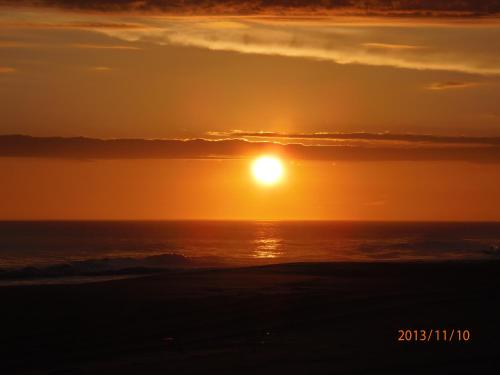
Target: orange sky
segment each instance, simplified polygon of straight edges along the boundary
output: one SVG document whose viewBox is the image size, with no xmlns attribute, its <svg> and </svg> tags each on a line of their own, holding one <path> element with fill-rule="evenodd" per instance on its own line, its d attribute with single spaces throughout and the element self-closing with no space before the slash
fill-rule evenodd
<svg viewBox="0 0 500 375">
<path fill-rule="evenodd" d="M 500 205 L 498 190 L 500 183 L 500 173 L 497 165 L 478 165 L 467 163 L 424 162 L 414 163 L 395 162 L 381 163 L 285 162 L 286 178 L 280 185 L 264 187 L 256 183 L 250 173 L 250 163 L 246 160 L 134 160 L 74 161 L 43 159 L 20 159 L 2 158 L 0 162 L 0 194 L 2 198 L 1 219 L 253 219 L 334 219 L 357 220 L 498 220 Z"/>
<path fill-rule="evenodd" d="M 92 147 L 75 156 L 72 141 L 62 140 L 63 146 L 53 146 L 43 139 L 43 151 L 0 138 L 0 219 L 343 219 L 366 220 L 500 220 L 500 140 L 500 84 L 500 25 L 496 19 L 348 18 L 270 18 L 239 16 L 177 16 L 131 12 L 107 13 L 40 8 L 8 7 L 0 11 L 0 134 L 67 137 L 160 139 L 217 139 L 244 138 L 249 142 L 230 151 L 223 143 L 209 143 L 184 152 L 192 143 L 181 144 L 182 151 L 162 149 L 162 156 L 151 155 L 153 145 L 149 142 L 138 159 L 128 146 L 118 152 Z M 283 157 L 287 178 L 277 186 L 265 188 L 255 183 L 249 172 L 250 158 L 259 150 L 257 140 L 306 144 L 306 149 L 286 148 Z M 261 131 L 300 134 L 305 138 L 267 138 L 242 136 L 234 130 L 250 133 Z M 318 139 L 316 132 L 366 134 L 366 139 Z M 379 140 L 379 133 L 400 135 L 415 134 L 415 139 Z M 421 134 L 438 136 L 435 140 L 417 138 Z M 465 137 L 456 140 L 439 136 Z"/>
</svg>

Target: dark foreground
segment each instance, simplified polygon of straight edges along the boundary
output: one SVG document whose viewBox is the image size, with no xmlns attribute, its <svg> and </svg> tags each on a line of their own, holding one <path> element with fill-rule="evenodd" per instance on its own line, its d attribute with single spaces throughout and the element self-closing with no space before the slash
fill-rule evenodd
<svg viewBox="0 0 500 375">
<path fill-rule="evenodd" d="M 329 374 L 403 374 L 498 373 L 500 366 L 500 263 L 396 264 L 297 264 L 226 270 L 180 271 L 148 277 L 84 285 L 13 287 L 0 288 L 1 314 L 1 354 L 0 373 L 5 374 Z M 398 329 L 467 329 L 471 333 L 469 342 L 436 342 L 398 342 Z"/>
</svg>

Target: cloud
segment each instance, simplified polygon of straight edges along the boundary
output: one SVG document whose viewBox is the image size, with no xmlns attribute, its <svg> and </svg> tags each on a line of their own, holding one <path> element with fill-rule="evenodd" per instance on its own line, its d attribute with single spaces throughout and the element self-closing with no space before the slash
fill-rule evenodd
<svg viewBox="0 0 500 375">
<path fill-rule="evenodd" d="M 349 140 L 379 142 L 399 142 L 420 143 L 455 144 L 493 145 L 500 146 L 500 137 L 483 137 L 461 136 L 432 135 L 428 134 L 405 134 L 383 133 L 368 133 L 364 132 L 348 133 L 289 133 L 267 132 L 254 132 L 234 131 L 232 132 L 211 132 L 208 134 L 212 136 L 233 138 L 237 137 L 277 139 L 298 139 L 337 140 Z"/>
<path fill-rule="evenodd" d="M 481 163 L 500 163 L 500 146 L 454 147 L 393 147 L 383 146 L 379 147 L 353 146 L 324 146 L 296 144 L 285 144 L 265 142 L 253 142 L 237 139 L 214 140 L 202 139 L 180 140 L 113 139 L 107 140 L 87 138 L 33 137 L 18 135 L 0 136 L 0 157 L 32 157 L 78 159 L 229 159 L 250 158 L 263 153 L 273 153 L 289 159 L 301 160 L 368 162 L 393 161 L 457 161 Z"/>
<path fill-rule="evenodd" d="M 249 26 L 245 24 L 240 22 L 222 20 L 220 21 L 210 21 L 198 24 L 199 26 L 200 27 L 210 29 L 247 29 Z"/>
<path fill-rule="evenodd" d="M 245 26 L 227 28 L 207 27 L 204 19 L 168 19 L 144 20 L 150 26 L 134 30 L 104 29 L 100 31 L 110 37 L 130 42 L 138 41 L 163 45 L 177 45 L 207 49 L 214 51 L 228 51 L 246 54 L 254 54 L 289 57 L 333 62 L 337 64 L 351 64 L 419 70 L 431 70 L 483 75 L 500 75 L 500 55 L 485 41 L 494 36 L 500 37 L 500 27 L 480 28 L 471 34 L 467 26 L 450 26 L 430 30 L 426 27 L 389 25 L 383 26 L 372 26 L 352 24 L 339 24 L 328 20 L 312 21 L 300 21 L 250 20 L 240 19 L 238 23 Z M 412 43 L 413 39 L 419 43 Z"/>
<path fill-rule="evenodd" d="M 0 48 L 29 48 L 37 46 L 35 45 L 37 44 L 31 43 L 29 43 L 14 41 L 0 40 Z"/>
<path fill-rule="evenodd" d="M 13 29 L 34 29 L 75 30 L 85 30 L 96 31 L 108 29 L 113 29 L 117 30 L 124 29 L 140 29 L 145 26 L 130 23 L 94 22 L 80 22 L 76 21 L 72 22 L 40 22 L 39 20 L 30 22 L 24 21 L 12 21 L 6 20 L 1 23 L 2 28 Z"/>
<path fill-rule="evenodd" d="M 99 49 L 110 50 L 141 50 L 141 48 L 135 46 L 119 45 L 115 45 L 93 44 L 70 44 L 66 46 L 71 48 L 86 49 L 94 49 L 101 50 Z"/>
<path fill-rule="evenodd" d="M 10 8 L 0 16 L 0 28 L 56 30 L 79 30 L 99 33 L 120 41 L 135 42 L 162 45 L 172 45 L 238 53 L 298 58 L 336 63 L 418 70 L 431 70 L 480 75 L 500 75 L 500 56 L 490 41 L 500 39 L 500 17 L 494 24 L 483 24 L 483 18 L 469 22 L 462 19 L 443 24 L 422 24 L 410 18 L 403 19 L 385 18 L 381 21 L 370 21 L 340 17 L 310 18 L 265 17 L 177 16 L 113 13 L 56 11 L 52 9 L 39 9 L 35 11 L 18 8 Z"/>
<path fill-rule="evenodd" d="M 41 43 L 30 43 L 14 41 L 10 41 L 6 40 L 2 41 L 0 39 L 0 49 L 10 49 L 27 48 L 31 49 L 36 48 L 68 48 L 85 49 L 108 50 L 118 50 L 133 51 L 142 50 L 142 48 L 136 46 L 130 45 L 121 45 L 99 44 L 73 43 L 57 45 L 48 43 L 45 44 Z"/>
<path fill-rule="evenodd" d="M 400 15 L 423 16 L 427 17 L 438 16 L 477 16 L 492 15 L 500 12 L 500 3 L 496 0 L 401 0 L 397 1 L 377 0 L 246 0 L 239 1 L 227 0 L 116 0 L 0 0 L 0 4 L 12 6 L 27 5 L 31 6 L 54 7 L 75 10 L 88 10 L 110 12 L 157 12 L 176 14 L 203 14 L 246 15 L 250 14 L 285 15 L 384 15 L 389 16 Z"/>
<path fill-rule="evenodd" d="M 96 66 L 94 67 L 90 67 L 89 70 L 97 72 L 108 72 L 112 70 L 112 68 L 105 66 Z"/>
<path fill-rule="evenodd" d="M 426 48 L 422 46 L 410 45 L 400 44 L 380 43 L 376 43 L 370 42 L 372 43 L 363 43 L 362 46 L 372 48 L 376 48 L 392 50 L 404 50 L 419 49 Z"/>
<path fill-rule="evenodd" d="M 442 82 L 435 82 L 428 85 L 425 88 L 429 90 L 439 91 L 440 90 L 461 89 L 474 87 L 480 84 L 479 82 L 474 82 L 468 81 L 470 82 L 450 81 L 444 81 Z"/>
<path fill-rule="evenodd" d="M 0 74 L 8 74 L 16 72 L 16 69 L 11 67 L 4 66 L 0 66 Z"/>
</svg>

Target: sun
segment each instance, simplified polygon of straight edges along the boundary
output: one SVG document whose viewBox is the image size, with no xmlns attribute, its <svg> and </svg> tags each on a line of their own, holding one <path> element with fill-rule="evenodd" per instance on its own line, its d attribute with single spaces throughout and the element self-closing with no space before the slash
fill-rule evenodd
<svg viewBox="0 0 500 375">
<path fill-rule="evenodd" d="M 273 185 L 277 183 L 282 179 L 283 173 L 283 167 L 282 163 L 279 158 L 271 156 L 262 156 L 253 161 L 251 169 L 253 175 L 256 180 L 260 183 L 266 185 Z"/>
</svg>

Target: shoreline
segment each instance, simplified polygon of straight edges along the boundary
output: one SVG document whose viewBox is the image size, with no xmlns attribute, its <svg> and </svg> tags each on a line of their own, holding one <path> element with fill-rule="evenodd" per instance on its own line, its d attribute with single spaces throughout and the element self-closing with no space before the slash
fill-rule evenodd
<svg viewBox="0 0 500 375">
<path fill-rule="evenodd" d="M 136 267 L 96 272 L 80 272 L 65 274 L 53 274 L 45 270 L 57 269 L 64 267 L 65 263 L 58 265 L 43 268 L 27 267 L 12 270 L 6 269 L 0 269 L 0 287 L 50 285 L 84 285 L 88 283 L 97 283 L 124 279 L 145 278 L 174 273 L 178 274 L 196 272 L 223 270 L 237 270 L 284 267 L 307 266 L 311 267 L 328 265 L 344 267 L 371 266 L 407 265 L 470 264 L 500 264 L 500 259 L 496 258 L 487 259 L 478 257 L 479 258 L 447 259 L 382 260 L 322 261 L 310 262 L 306 261 L 300 262 L 283 262 L 260 264 L 229 264 L 218 266 L 209 266 L 165 267 Z"/>
<path fill-rule="evenodd" d="M 97 283 L 74 285 L 0 287 L 0 297 L 3 303 L 2 319 L 6 327 L 3 333 L 5 360 L 0 366 L 7 373 L 32 375 L 49 373 L 88 374 L 185 373 L 189 374 L 238 372 L 243 374 L 310 373 L 419 373 L 434 374 L 500 370 L 497 341 L 500 330 L 500 276 L 498 262 L 442 262 L 430 263 L 301 263 L 238 268 L 191 270 Z M 454 329 L 469 330 L 472 339 L 467 343 L 451 342 L 397 342 L 399 329 Z"/>
</svg>

